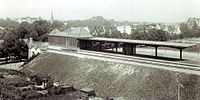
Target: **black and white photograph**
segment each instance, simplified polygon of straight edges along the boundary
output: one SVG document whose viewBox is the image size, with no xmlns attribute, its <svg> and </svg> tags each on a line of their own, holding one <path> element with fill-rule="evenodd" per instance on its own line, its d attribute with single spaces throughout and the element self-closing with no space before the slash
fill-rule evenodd
<svg viewBox="0 0 200 100">
<path fill-rule="evenodd" d="M 200 100 L 200 0 L 0 0 L 0 100 Z"/>
</svg>

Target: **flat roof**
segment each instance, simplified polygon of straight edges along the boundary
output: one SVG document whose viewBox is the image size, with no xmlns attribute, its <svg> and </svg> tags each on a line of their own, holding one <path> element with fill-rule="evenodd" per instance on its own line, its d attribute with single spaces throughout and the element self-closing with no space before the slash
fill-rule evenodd
<svg viewBox="0 0 200 100">
<path fill-rule="evenodd" d="M 197 44 L 182 43 L 166 42 L 154 41 L 138 40 L 125 39 L 111 38 L 95 37 L 91 37 L 93 38 L 79 38 L 79 40 L 85 40 L 98 41 L 109 42 L 124 43 L 129 43 L 139 45 L 155 46 L 169 47 L 178 48 L 182 48 L 182 49 L 194 46 Z"/>
</svg>

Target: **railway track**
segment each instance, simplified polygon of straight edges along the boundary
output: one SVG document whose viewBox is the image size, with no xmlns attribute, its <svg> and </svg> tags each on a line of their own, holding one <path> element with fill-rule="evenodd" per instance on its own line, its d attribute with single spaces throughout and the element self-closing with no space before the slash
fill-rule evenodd
<svg viewBox="0 0 200 100">
<path fill-rule="evenodd" d="M 196 71 L 200 71 L 200 67 L 199 65 L 186 63 L 180 62 L 168 61 L 155 59 L 145 58 L 133 56 L 119 54 L 115 54 L 102 52 L 94 51 L 83 50 L 79 50 L 78 49 L 77 54 L 87 55 L 90 56 L 101 57 L 113 59 L 125 61 L 136 62 L 140 63 L 147 64 L 155 65 L 165 67 L 175 68 L 184 69 Z"/>
</svg>

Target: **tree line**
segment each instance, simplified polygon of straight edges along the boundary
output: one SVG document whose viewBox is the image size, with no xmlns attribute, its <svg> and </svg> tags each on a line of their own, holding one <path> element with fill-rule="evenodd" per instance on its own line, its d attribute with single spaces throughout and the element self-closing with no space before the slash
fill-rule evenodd
<svg viewBox="0 0 200 100">
<path fill-rule="evenodd" d="M 8 57 L 6 58 L 11 59 L 13 58 L 17 60 L 20 60 L 28 57 L 28 46 L 25 40 L 25 39 L 29 39 L 31 37 L 36 41 L 47 42 L 48 38 L 48 35 L 53 29 L 58 28 L 62 28 L 64 24 L 59 21 L 55 21 L 52 23 L 49 22 L 45 20 L 41 20 L 30 23 L 26 22 L 18 23 L 14 21 L 12 21 L 8 19 L 5 20 L 1 19 L 0 22 L 0 27 L 1 27 L 5 28 L 0 33 L 0 39 L 4 41 L 3 42 L 1 48 L 1 52 L 2 52 L 1 56 L 4 57 Z"/>
<path fill-rule="evenodd" d="M 149 29 L 149 30 L 138 28 L 133 30 L 133 28 L 131 34 L 123 33 L 119 32 L 116 27 L 105 27 L 104 29 L 101 27 L 92 27 L 90 28 L 91 34 L 92 32 L 94 36 L 98 37 L 115 38 L 129 39 L 142 40 L 159 41 L 165 41 L 169 40 L 172 36 L 173 35 L 169 35 L 171 34 L 163 30 L 159 29 L 160 30 L 156 29 Z"/>
</svg>

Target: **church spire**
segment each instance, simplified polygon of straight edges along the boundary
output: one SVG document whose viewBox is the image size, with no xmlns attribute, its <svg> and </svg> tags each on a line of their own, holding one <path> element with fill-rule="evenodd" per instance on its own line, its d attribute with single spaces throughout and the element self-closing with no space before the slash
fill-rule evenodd
<svg viewBox="0 0 200 100">
<path fill-rule="evenodd" d="M 52 24 L 54 20 L 53 11 L 51 11 L 51 22 Z"/>
</svg>

